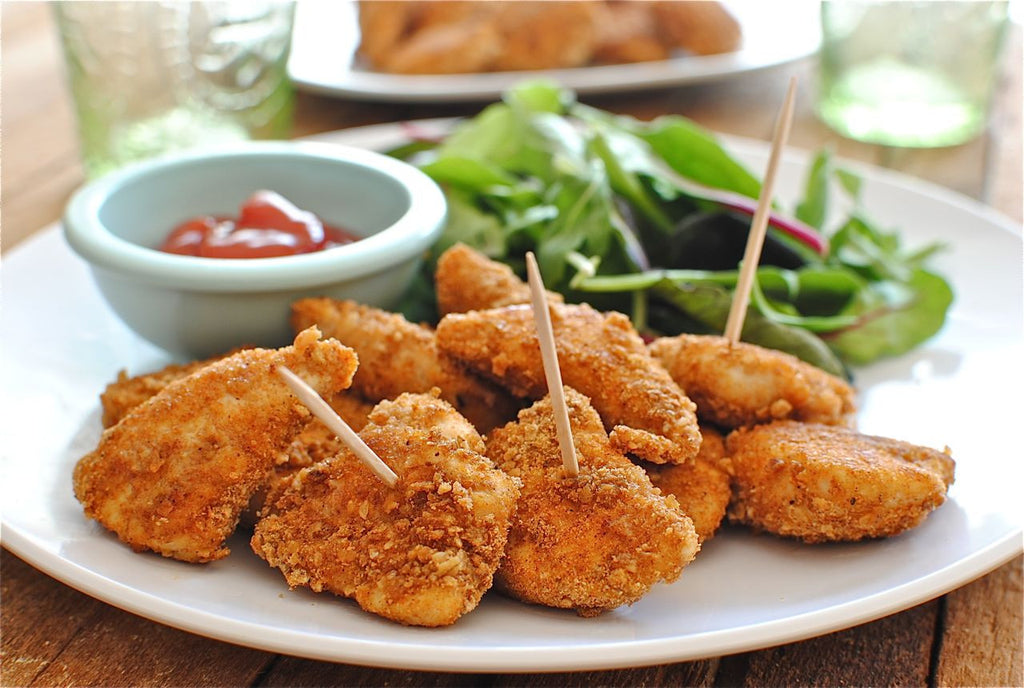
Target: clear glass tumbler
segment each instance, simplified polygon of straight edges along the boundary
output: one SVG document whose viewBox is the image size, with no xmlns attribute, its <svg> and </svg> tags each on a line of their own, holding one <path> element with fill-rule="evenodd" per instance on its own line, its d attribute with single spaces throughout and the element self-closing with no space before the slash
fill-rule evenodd
<svg viewBox="0 0 1024 688">
<path fill-rule="evenodd" d="M 294 3 L 260 0 L 193 1 L 148 1 L 56 2 L 54 6 L 79 126 L 81 152 L 88 177 L 95 177 L 124 164 L 167 152 L 254 138 L 284 138 L 289 134 L 295 96 L 286 72 L 294 17 Z"/>
<path fill-rule="evenodd" d="M 1007 1 L 895 1 L 827 0 L 820 5 L 823 39 L 820 56 L 818 112 L 823 121 L 843 135 L 858 140 L 900 147 L 937 147 L 963 143 L 978 135 L 985 127 L 998 71 L 998 59 L 1007 23 L 1008 5 Z"/>
</svg>

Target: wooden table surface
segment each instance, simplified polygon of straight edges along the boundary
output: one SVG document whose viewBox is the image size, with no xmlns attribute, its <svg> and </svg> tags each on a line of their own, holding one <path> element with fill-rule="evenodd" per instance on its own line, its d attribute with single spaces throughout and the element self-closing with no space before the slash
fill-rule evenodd
<svg viewBox="0 0 1024 688">
<path fill-rule="evenodd" d="M 1022 686 L 1022 561 L 1020 557 L 942 597 L 879 620 L 811 640 L 753 652 L 670 665 L 614 671 L 540 675 L 450 674 L 384 670 L 307 660 L 240 647 L 176 630 L 109 606 L 60 583 L 4 550 L 2 554 L 2 647 L 0 685 L 7 686 L 275 686 L 596 685 L 653 686 L 823 685 Z M 600 107 L 645 118 L 668 112 L 681 113 L 719 132 L 768 140 L 788 77 L 797 73 L 802 87 L 790 145 L 810 150 L 829 143 L 840 155 L 916 175 L 983 201 L 1019 223 L 1022 218 L 1021 29 L 1014 25 L 990 127 L 982 137 L 963 146 L 934 150 L 895 150 L 843 140 L 815 119 L 810 106 L 814 61 L 710 84 L 582 100 Z M 2 176 L 2 251 L 9 251 L 28 236 L 58 219 L 71 192 L 83 182 L 74 124 L 49 7 L 39 2 L 3 2 L 0 77 Z M 299 94 L 294 136 L 372 123 L 475 113 L 482 104 L 421 105 L 364 103 Z M 1009 448 L 1011 461 L 1021 458 L 1018 446 Z"/>
</svg>

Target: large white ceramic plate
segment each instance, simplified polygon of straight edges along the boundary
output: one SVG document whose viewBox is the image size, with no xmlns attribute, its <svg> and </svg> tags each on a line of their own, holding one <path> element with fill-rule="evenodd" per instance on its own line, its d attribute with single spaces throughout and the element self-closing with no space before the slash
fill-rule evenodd
<svg viewBox="0 0 1024 688">
<path fill-rule="evenodd" d="M 744 36 L 742 46 L 735 52 L 711 56 L 682 55 L 663 61 L 530 72 L 507 72 L 440 75 L 408 75 L 381 73 L 369 69 L 355 53 L 360 38 L 354 2 L 343 0 L 339 2 L 298 3 L 292 50 L 288 68 L 292 81 L 303 90 L 363 100 L 414 102 L 469 101 L 496 99 L 506 89 L 528 77 L 544 75 L 581 94 L 615 92 L 704 82 L 783 65 L 814 54 L 820 42 L 817 2 L 807 1 L 787 4 L 783 12 L 778 5 L 757 0 L 736 0 L 726 3 L 740 22 Z"/>
<path fill-rule="evenodd" d="M 938 447 L 949 444 L 957 461 L 957 479 L 946 502 L 917 529 L 890 540 L 816 547 L 728 528 L 715 537 L 675 584 L 658 586 L 636 605 L 586 620 L 567 612 L 523 605 L 490 592 L 479 607 L 451 627 L 431 630 L 402 627 L 364 613 L 346 599 L 287 589 L 281 576 L 249 551 L 244 535 L 231 539 L 232 555 L 208 566 L 190 565 L 131 551 L 83 515 L 72 494 L 70 476 L 75 460 L 94 446 L 99 433 L 98 392 L 123 368 L 139 373 L 164 365 L 168 358 L 129 332 L 103 303 L 82 262 L 65 246 L 56 226 L 45 230 L 4 257 L 2 276 L 2 416 L 4 432 L 0 490 L 4 546 L 51 575 L 102 600 L 169 625 L 243 645 L 318 659 L 408 669 L 515 672 L 626 667 L 721 655 L 779 644 L 833 631 L 901 610 L 949 591 L 1002 564 L 1021 551 L 1020 485 L 1022 476 L 1019 431 L 1022 417 L 1022 245 L 1018 227 L 979 205 L 930 185 L 864 167 L 866 206 L 882 224 L 901 227 L 910 245 L 939 239 L 951 245 L 938 264 L 951 278 L 958 295 L 946 328 L 935 339 L 912 354 L 858 371 L 862 429 Z M 378 147 L 399 141 L 405 130 L 388 125 L 337 133 L 323 139 Z M 805 167 L 805 155 L 786 156 L 779 177 L 780 198 L 793 198 Z M 759 169 L 767 153 L 760 143 L 728 140 L 733 151 Z"/>
</svg>

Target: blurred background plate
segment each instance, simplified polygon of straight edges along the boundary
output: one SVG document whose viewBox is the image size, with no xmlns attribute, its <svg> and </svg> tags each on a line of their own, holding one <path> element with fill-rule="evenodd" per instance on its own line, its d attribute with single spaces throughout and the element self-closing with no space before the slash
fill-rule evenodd
<svg viewBox="0 0 1024 688">
<path fill-rule="evenodd" d="M 525 78 L 545 76 L 581 93 L 608 93 L 697 83 L 779 66 L 804 58 L 817 52 L 820 40 L 817 2 L 806 1 L 787 3 L 783 12 L 777 4 L 744 0 L 724 3 L 739 21 L 743 32 L 743 46 L 736 52 L 706 56 L 684 55 L 669 60 L 531 72 L 504 72 L 436 75 L 407 75 L 376 72 L 367 69 L 355 55 L 359 39 L 356 3 L 351 1 L 314 3 L 298 3 L 289 68 L 289 74 L 296 86 L 312 92 L 362 100 L 414 102 L 469 101 L 497 99 L 508 88 Z"/>
</svg>

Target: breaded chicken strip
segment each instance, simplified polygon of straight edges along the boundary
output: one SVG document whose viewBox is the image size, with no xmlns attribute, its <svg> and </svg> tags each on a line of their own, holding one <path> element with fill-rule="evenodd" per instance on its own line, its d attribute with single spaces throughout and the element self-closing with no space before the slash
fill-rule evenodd
<svg viewBox="0 0 1024 688">
<path fill-rule="evenodd" d="M 699 542 L 703 543 L 712 537 L 724 519 L 731 497 L 731 491 L 724 439 L 720 432 L 706 426 L 701 426 L 702 440 L 700 451 L 694 461 L 683 464 L 666 464 L 658 465 L 645 462 L 643 466 L 653 485 L 666 494 L 670 494 L 676 498 L 682 511 L 692 520 Z"/>
<path fill-rule="evenodd" d="M 658 581 L 673 582 L 700 549 L 691 521 L 679 509 L 675 499 L 654 489 L 644 471 L 611 446 L 599 417 L 583 395 L 567 386 L 565 392 L 580 474 L 574 478 L 565 476 L 549 397 L 520 412 L 518 420 L 492 432 L 487 441 L 487 454 L 502 471 L 522 481 L 520 500 L 512 521 L 505 557 L 498 572 L 498 580 L 510 594 L 523 601 L 573 610 L 585 617 L 638 601 Z"/>
<path fill-rule="evenodd" d="M 611 440 L 618 450 L 655 463 L 683 463 L 697 454 L 701 440 L 694 405 L 650 354 L 625 315 L 617 313 L 602 314 L 587 305 L 551 304 L 552 323 L 563 381 L 587 396 L 611 432 Z M 436 332 L 438 348 L 468 369 L 497 381 L 515 395 L 536 400 L 548 393 L 531 306 L 510 306 L 502 308 L 447 315 L 440 322 Z"/>
<path fill-rule="evenodd" d="M 120 423 L 104 431 L 97 448 L 77 462 L 73 476 L 74 490 L 87 515 L 104 525 L 137 551 L 149 550 L 184 561 L 207 562 L 229 554 L 224 544 L 254 492 L 265 483 L 283 451 L 309 415 L 273 371 L 279 365 L 290 367 L 323 395 L 332 395 L 349 386 L 357 364 L 354 352 L 335 341 L 318 341 L 319 332 L 312 328 L 297 335 L 294 345 L 276 350 L 251 349 L 237 353 L 174 382 L 130 412 Z"/>
<path fill-rule="evenodd" d="M 735 431 L 727 437 L 726 444 L 734 474 L 734 498 L 729 510 L 729 520 L 779 535 L 799 538 L 806 542 L 848 541 L 891 536 L 919 525 L 930 512 L 944 502 L 948 486 L 953 482 L 955 465 L 949 454 L 897 440 L 860 434 L 846 427 L 780 421 Z"/>
<path fill-rule="evenodd" d="M 733 343 L 721 336 L 683 334 L 678 336 L 658 338 L 649 345 L 649 350 L 696 404 L 698 415 L 702 421 L 726 428 L 733 428 L 781 419 L 789 419 L 830 424 L 850 424 L 855 410 L 855 392 L 848 383 L 786 353 L 742 342 Z"/>
<path fill-rule="evenodd" d="M 512 419 L 520 405 L 501 389 L 462 370 L 438 354 L 434 333 L 427 327 L 409 322 L 401 315 L 347 301 L 340 301 L 324 298 L 310 298 L 296 301 L 292 307 L 292 324 L 297 331 L 316 324 L 327 336 L 335 338 L 356 351 L 361 363 L 353 381 L 353 388 L 365 398 L 375 402 L 396 397 L 403 392 L 425 393 L 435 387 L 440 388 L 442 397 L 469 419 L 480 432 L 485 432 Z"/>
<path fill-rule="evenodd" d="M 180 364 L 170 364 L 155 372 L 132 376 L 123 370 L 118 372 L 117 379 L 106 386 L 100 397 L 102 412 L 102 424 L 105 429 L 120 421 L 129 411 L 160 391 L 173 381 L 189 375 L 211 363 L 242 350 L 236 349 L 221 356 Z"/>
<path fill-rule="evenodd" d="M 435 273 L 435 287 L 439 313 L 442 315 L 494 308 L 510 305 L 531 303 L 530 289 L 527 283 L 520 279 L 508 265 L 491 259 L 462 243 L 457 243 L 442 253 L 438 260 Z M 547 290 L 549 302 L 563 302 L 561 294 Z"/>
<path fill-rule="evenodd" d="M 377 405 L 359 436 L 399 475 L 395 487 L 389 487 L 347 451 L 299 472 L 257 524 L 250 545 L 259 556 L 282 571 L 290 587 L 307 586 L 318 592 L 325 590 L 354 599 L 363 609 L 406 625 L 445 626 L 475 608 L 492 581 L 503 552 L 518 492 L 516 482 L 497 469 L 482 455 L 483 441 L 475 429 L 448 404 L 432 394 L 405 394 Z"/>
<path fill-rule="evenodd" d="M 147 399 L 157 394 L 170 383 L 193 374 L 208 365 L 242 349 L 238 349 L 223 356 L 181 364 L 171 364 L 156 372 L 129 377 L 125 371 L 119 372 L 117 379 L 108 385 L 101 395 L 103 427 L 110 427 Z M 273 491 L 276 485 L 290 477 L 294 472 L 336 453 L 341 449 L 343 443 L 318 419 L 310 416 L 304 426 L 294 437 L 280 458 L 266 484 L 257 490 L 241 518 L 243 524 L 250 525 L 255 522 L 256 513 L 266 500 L 268 491 Z M 355 431 L 361 428 L 373 406 L 351 390 L 344 390 L 326 399 L 332 407 Z"/>
<path fill-rule="evenodd" d="M 344 442 L 318 418 L 311 417 L 288 445 L 264 485 L 255 492 L 241 518 L 242 525 L 251 526 L 258 520 L 258 515 L 264 506 L 272 502 L 280 491 L 290 483 L 293 476 L 300 470 L 330 457 L 345 449 Z M 328 403 L 339 416 L 357 433 L 366 424 L 373 405 L 349 390 L 327 398 Z"/>
<path fill-rule="evenodd" d="M 192 374 L 212 363 L 241 350 L 237 349 L 224 356 L 181 364 L 171 364 L 155 372 L 129 377 L 125 371 L 120 371 L 116 380 L 107 386 L 101 396 L 103 412 L 102 420 L 104 428 L 114 425 L 131 410 L 159 392 L 172 382 Z M 304 467 L 338 451 L 339 444 L 332 432 L 316 418 L 311 418 L 306 426 L 298 433 L 286 452 L 287 463 L 295 467 Z M 351 390 L 346 390 L 330 397 L 327 403 L 351 426 L 357 430 L 363 426 L 373 406 Z"/>
</svg>

